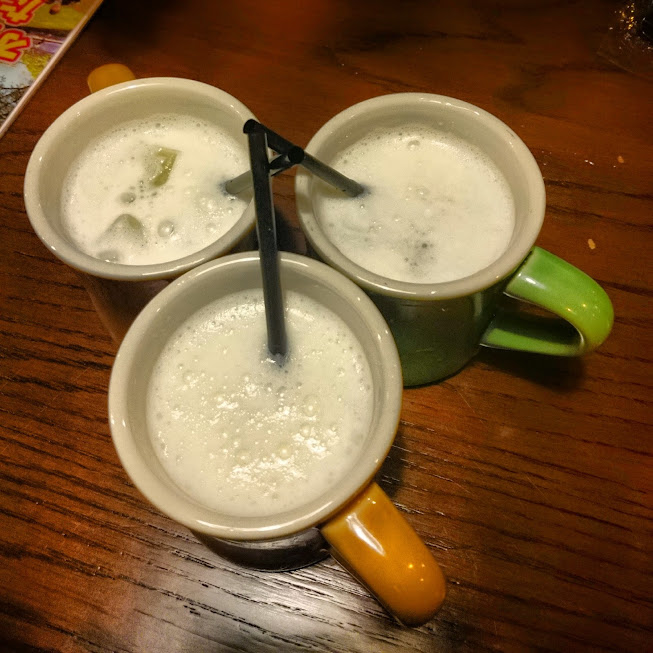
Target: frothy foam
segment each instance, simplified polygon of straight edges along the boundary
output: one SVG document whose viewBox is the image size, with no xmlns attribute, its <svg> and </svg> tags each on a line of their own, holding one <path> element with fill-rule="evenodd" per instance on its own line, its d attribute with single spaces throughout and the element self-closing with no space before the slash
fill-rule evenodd
<svg viewBox="0 0 653 653">
<path fill-rule="evenodd" d="M 345 475 L 363 446 L 370 427 L 373 402 L 371 372 L 360 343 L 340 317 L 303 295 L 291 291 L 285 294 L 289 355 L 282 368 L 268 358 L 264 306 L 261 291 L 249 291 L 232 294 L 211 304 L 187 320 L 169 340 L 156 363 L 148 389 L 147 418 L 151 440 L 164 469 L 177 484 L 199 502 L 224 513 L 247 516 L 273 515 L 303 505 L 320 496 Z"/>
<path fill-rule="evenodd" d="M 227 131 L 216 125 L 190 116 L 175 114 L 161 114 L 147 119 L 127 122 L 97 138 L 77 158 L 66 177 L 62 199 L 62 215 L 65 228 L 80 250 L 94 257 L 113 262 L 136 265 L 159 263 L 178 259 L 200 250 L 226 233 L 242 215 L 249 199 L 225 194 L 221 184 L 248 169 L 247 151 Z"/>
<path fill-rule="evenodd" d="M 332 166 L 371 189 L 367 195 L 349 199 L 317 180 L 313 197 L 315 213 L 328 239 L 347 257 L 365 269 L 392 279 L 417 283 L 443 282 L 466 277 L 494 262 L 506 249 L 514 227 L 514 204 L 508 183 L 494 162 L 477 147 L 453 135 L 422 124 L 415 124 L 392 129 L 375 130 L 343 151 L 331 162 Z"/>
</svg>

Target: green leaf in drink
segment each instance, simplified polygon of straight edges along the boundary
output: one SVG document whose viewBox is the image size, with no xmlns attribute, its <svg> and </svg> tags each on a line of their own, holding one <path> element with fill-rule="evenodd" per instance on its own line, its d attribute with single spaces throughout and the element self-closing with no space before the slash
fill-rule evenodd
<svg viewBox="0 0 653 653">
<path fill-rule="evenodd" d="M 170 148 L 162 147 L 154 147 L 147 153 L 145 161 L 146 179 L 150 186 L 159 187 L 167 182 L 179 151 Z"/>
</svg>

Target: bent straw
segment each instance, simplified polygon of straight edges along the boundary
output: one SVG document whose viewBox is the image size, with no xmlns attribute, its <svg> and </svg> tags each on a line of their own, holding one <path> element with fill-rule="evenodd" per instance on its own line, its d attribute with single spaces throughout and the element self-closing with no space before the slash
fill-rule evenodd
<svg viewBox="0 0 653 653">
<path fill-rule="evenodd" d="M 301 163 L 305 155 L 303 150 L 299 147 L 292 147 L 286 152 L 278 156 L 269 163 L 270 171 L 270 176 L 274 176 L 286 170 L 294 165 Z M 237 194 L 252 186 L 252 175 L 251 171 L 246 171 L 240 175 L 224 183 L 223 187 L 226 192 L 233 195 Z"/>
<path fill-rule="evenodd" d="M 349 178 L 305 152 L 304 157 L 300 164 L 314 174 L 339 190 L 351 197 L 356 197 L 366 192 L 365 187 L 353 180 Z M 249 119 L 244 126 L 244 132 L 246 133 L 259 128 L 263 129 L 267 136 L 268 142 L 271 149 L 278 153 L 288 152 L 292 148 L 297 146 L 253 119 Z"/>
<path fill-rule="evenodd" d="M 256 215 L 256 226 L 259 243 L 259 250 L 268 339 L 268 350 L 278 364 L 282 364 L 287 353 L 287 338 L 285 326 L 284 310 L 279 271 L 276 231 L 270 176 L 270 166 L 267 153 L 267 138 L 263 129 L 256 129 L 248 133 L 251 170 L 254 188 L 254 200 Z"/>
</svg>

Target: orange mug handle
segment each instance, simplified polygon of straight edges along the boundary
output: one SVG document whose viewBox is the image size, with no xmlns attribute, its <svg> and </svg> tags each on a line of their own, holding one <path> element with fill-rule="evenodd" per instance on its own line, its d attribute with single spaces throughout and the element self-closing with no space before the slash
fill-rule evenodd
<svg viewBox="0 0 653 653">
<path fill-rule="evenodd" d="M 369 590 L 389 612 L 401 623 L 408 626 L 418 626 L 428 621 L 440 607 L 446 595 L 446 584 L 443 572 L 424 543 L 380 487 L 373 482 L 349 504 L 321 527 L 321 532 L 331 547 L 333 556 Z"/>
<path fill-rule="evenodd" d="M 92 93 L 113 85 L 123 82 L 130 81 L 136 79 L 134 74 L 126 65 L 115 63 L 106 64 L 95 69 L 90 73 L 87 79 L 87 83 L 90 91 Z"/>
</svg>

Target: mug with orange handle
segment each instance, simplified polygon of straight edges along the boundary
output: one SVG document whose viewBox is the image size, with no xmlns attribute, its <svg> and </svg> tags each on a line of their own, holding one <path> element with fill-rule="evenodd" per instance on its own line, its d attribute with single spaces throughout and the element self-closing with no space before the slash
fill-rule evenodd
<svg viewBox="0 0 653 653">
<path fill-rule="evenodd" d="M 374 480 L 394 440 L 399 420 L 402 395 L 402 375 L 397 348 L 388 327 L 377 308 L 359 287 L 335 270 L 315 260 L 287 252 L 280 252 L 281 284 L 285 292 L 304 294 L 342 319 L 360 343 L 372 374 L 373 414 L 361 448 L 330 488 L 305 504 L 292 509 L 256 517 L 235 514 L 231 504 L 220 510 L 202 504 L 176 485 L 160 463 L 149 434 L 145 397 L 153 368 L 165 344 L 189 317 L 227 294 L 261 289 L 260 263 L 257 251 L 229 255 L 195 268 L 165 288 L 144 309 L 129 329 L 115 360 L 109 390 L 109 414 L 113 441 L 125 470 L 142 494 L 163 513 L 192 530 L 206 546 L 238 563 L 266 570 L 292 569 L 317 561 L 329 552 L 362 583 L 400 623 L 414 627 L 430 620 L 445 598 L 445 580 L 441 570 L 426 545 Z"/>
<path fill-rule="evenodd" d="M 68 234 L 62 222 L 62 193 L 69 170 L 81 153 L 101 134 L 127 121 L 140 120 L 166 112 L 194 116 L 217 124 L 228 132 L 247 152 L 247 140 L 242 131 L 243 124 L 254 115 L 244 104 L 226 92 L 206 84 L 192 80 L 167 77 L 137 79 L 130 69 L 120 64 L 108 64 L 92 71 L 87 80 L 92 94 L 80 100 L 56 119 L 39 140 L 30 158 L 25 175 L 24 196 L 28 217 L 35 232 L 52 254 L 79 272 L 102 321 L 116 343 L 121 341 L 129 326 L 146 303 L 173 279 L 194 267 L 228 253 L 253 248 L 255 215 L 251 201 L 234 225 L 224 234 L 198 251 L 178 259 L 155 264 L 131 265 L 101 260 L 81 251 Z"/>
</svg>

